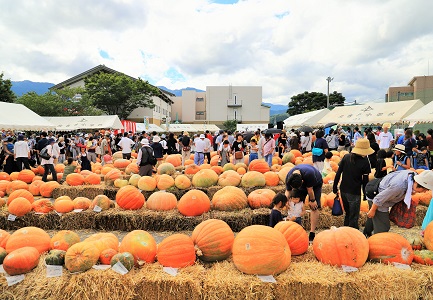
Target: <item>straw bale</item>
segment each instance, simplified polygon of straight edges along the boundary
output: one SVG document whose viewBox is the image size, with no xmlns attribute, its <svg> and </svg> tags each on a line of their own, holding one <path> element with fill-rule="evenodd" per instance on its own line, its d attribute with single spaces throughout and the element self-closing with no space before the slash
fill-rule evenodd
<svg viewBox="0 0 433 300">
<path fill-rule="evenodd" d="M 216 263 L 209 269 L 208 269 L 203 279 L 203 299 L 209 300 L 230 299 L 245 299 L 249 300 L 256 299 L 260 300 L 275 299 L 274 295 L 274 289 L 279 284 L 266 283 L 262 282 L 257 276 L 244 274 L 237 270 L 233 263 L 226 261 Z M 290 297 L 283 297 L 278 299 L 290 299 Z"/>
<path fill-rule="evenodd" d="M 144 219 L 143 210 L 138 210 L 134 211 L 130 210 L 123 210 L 119 208 L 114 208 L 98 213 L 95 217 L 95 228 L 106 231 L 120 230 L 121 231 L 131 231 L 141 229 L 145 229 L 144 224 Z"/>
<path fill-rule="evenodd" d="M 281 185 L 273 186 L 268 186 L 264 187 L 264 188 L 272 190 L 276 193 L 278 194 L 279 193 L 284 193 L 286 191 L 286 187 L 285 184 L 279 184 Z"/>
<path fill-rule="evenodd" d="M 62 185 L 58 187 L 53 190 L 53 198 L 55 199 L 61 196 L 68 196 L 72 199 L 76 198 L 77 197 L 86 197 L 90 199 L 92 199 L 98 195 L 100 195 L 104 193 L 104 188 L 105 190 L 106 186 L 101 184 L 102 185 L 90 185 L 74 186 Z"/>
<path fill-rule="evenodd" d="M 244 228 L 248 226 L 252 225 L 252 210 L 248 208 L 242 210 L 229 212 L 223 211 L 210 211 L 210 218 L 223 220 L 224 221 L 229 225 L 234 232 L 238 232 L 242 230 Z"/>
<path fill-rule="evenodd" d="M 136 295 L 134 299 L 149 299 L 153 300 L 157 299 L 172 300 L 184 299 L 193 300 L 202 299 L 202 281 L 204 270 L 203 266 L 198 264 L 184 268 L 178 270 L 177 276 L 173 276 L 168 274 L 163 271 L 163 267 L 158 263 L 146 264 L 134 275 L 134 290 Z"/>
<path fill-rule="evenodd" d="M 145 230 L 154 231 L 179 231 L 188 230 L 192 231 L 197 225 L 206 220 L 210 218 L 210 213 L 205 213 L 200 216 L 192 217 L 186 217 L 179 213 L 180 212 L 176 209 L 168 211 L 161 211 L 143 210 L 144 226 Z"/>
<path fill-rule="evenodd" d="M 323 184 L 322 189 L 322 194 L 329 194 L 333 192 L 333 184 Z"/>
<path fill-rule="evenodd" d="M 114 200 L 116 199 L 116 195 L 119 188 L 117 188 L 113 186 L 104 186 L 104 189 L 102 194 L 108 197 L 109 199 Z"/>
<path fill-rule="evenodd" d="M 77 213 L 73 212 L 67 213 L 61 216 L 60 221 L 60 229 L 65 230 L 91 229 L 95 229 L 96 227 L 95 222 L 95 218 L 97 213 L 91 210 L 87 210 Z"/>
<path fill-rule="evenodd" d="M 422 205 L 418 205 L 416 208 L 416 217 L 415 226 L 421 226 L 427 211 L 428 207 Z"/>
<path fill-rule="evenodd" d="M 252 221 L 252 225 L 269 225 L 269 224 L 271 209 L 267 208 L 258 208 L 260 209 L 256 209 L 252 210 L 251 215 Z"/>
<path fill-rule="evenodd" d="M 334 216 L 332 215 L 332 211 L 328 208 L 324 208 L 320 210 L 320 215 L 317 226 L 315 227 L 318 229 L 328 229 L 333 226 L 338 227 L 339 227 L 343 226 L 344 222 L 344 214 L 340 216 Z M 304 228 L 309 229 L 310 227 L 310 216 L 309 211 L 308 209 L 305 215 L 304 214 L 302 225 Z M 366 226 L 365 225 L 367 219 L 366 212 L 360 212 L 358 223 L 360 227 Z"/>
</svg>

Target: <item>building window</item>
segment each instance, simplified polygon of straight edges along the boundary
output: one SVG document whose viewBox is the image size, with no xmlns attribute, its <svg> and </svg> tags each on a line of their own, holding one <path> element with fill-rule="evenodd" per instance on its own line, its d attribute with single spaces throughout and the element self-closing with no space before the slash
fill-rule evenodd
<svg viewBox="0 0 433 300">
<path fill-rule="evenodd" d="M 204 115 L 204 111 L 198 111 L 197 110 L 196 115 Z"/>
<path fill-rule="evenodd" d="M 204 98 L 203 97 L 200 97 L 196 98 L 196 101 L 199 102 L 203 102 L 204 100 Z"/>
</svg>

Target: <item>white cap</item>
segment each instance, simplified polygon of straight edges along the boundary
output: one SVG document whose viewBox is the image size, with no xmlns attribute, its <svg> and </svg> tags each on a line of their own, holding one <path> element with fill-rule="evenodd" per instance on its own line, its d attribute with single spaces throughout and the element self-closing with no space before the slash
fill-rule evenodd
<svg viewBox="0 0 433 300">
<path fill-rule="evenodd" d="M 431 170 L 426 170 L 421 173 L 422 174 L 416 175 L 414 176 L 414 180 L 419 184 L 424 187 L 430 190 L 433 190 L 433 171 Z"/>
<path fill-rule="evenodd" d="M 141 140 L 141 144 L 144 145 L 149 145 L 149 143 L 148 139 L 144 138 Z"/>
<path fill-rule="evenodd" d="M 205 135 L 204 134 L 200 134 L 200 137 L 198 138 L 205 138 Z"/>
</svg>

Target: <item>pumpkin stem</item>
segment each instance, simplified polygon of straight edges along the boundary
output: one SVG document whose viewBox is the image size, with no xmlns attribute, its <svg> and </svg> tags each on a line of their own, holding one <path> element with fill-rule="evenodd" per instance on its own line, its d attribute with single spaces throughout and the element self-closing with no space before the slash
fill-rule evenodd
<svg viewBox="0 0 433 300">
<path fill-rule="evenodd" d="M 197 256 L 202 256 L 203 254 L 201 250 L 199 249 L 197 245 L 194 246 L 195 250 Z"/>
</svg>

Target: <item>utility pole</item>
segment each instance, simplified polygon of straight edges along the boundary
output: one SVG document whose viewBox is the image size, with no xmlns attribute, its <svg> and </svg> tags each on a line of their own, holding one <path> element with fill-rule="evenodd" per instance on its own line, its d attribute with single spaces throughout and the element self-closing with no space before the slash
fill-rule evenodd
<svg viewBox="0 0 433 300">
<path fill-rule="evenodd" d="M 327 92 L 327 108 L 329 109 L 330 104 L 329 97 L 329 88 L 330 82 L 335 78 L 331 78 L 329 75 L 326 79 L 328 83 Z"/>
</svg>

